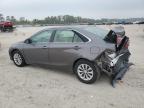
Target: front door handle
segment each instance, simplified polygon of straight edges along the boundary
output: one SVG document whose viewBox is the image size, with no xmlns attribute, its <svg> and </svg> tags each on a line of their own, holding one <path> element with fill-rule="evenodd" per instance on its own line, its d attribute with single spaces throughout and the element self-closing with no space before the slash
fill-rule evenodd
<svg viewBox="0 0 144 108">
<path fill-rule="evenodd" d="M 77 50 L 81 49 L 82 48 L 78 46 L 74 46 L 74 49 Z"/>
</svg>

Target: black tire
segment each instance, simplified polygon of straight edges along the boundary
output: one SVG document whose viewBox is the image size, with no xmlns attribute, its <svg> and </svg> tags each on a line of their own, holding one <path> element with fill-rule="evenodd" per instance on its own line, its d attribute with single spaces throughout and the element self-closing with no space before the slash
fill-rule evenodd
<svg viewBox="0 0 144 108">
<path fill-rule="evenodd" d="M 5 32 L 5 30 L 3 29 L 1 29 L 1 32 Z"/>
<path fill-rule="evenodd" d="M 12 32 L 13 32 L 13 28 L 11 28 L 7 31 Z"/>
<path fill-rule="evenodd" d="M 89 84 L 91 84 L 95 82 L 95 81 L 99 79 L 100 75 L 100 68 L 99 70 L 98 66 L 87 60 L 80 60 L 77 62 L 76 63 L 73 70 L 74 70 L 74 72 L 79 80 L 84 83 Z M 82 78 L 82 74 L 80 74 L 81 73 L 77 71 L 80 71 L 78 70 L 81 66 L 82 67 L 83 64 L 85 64 L 85 66 L 90 66 L 92 70 L 91 73 L 92 73 L 93 71 L 93 75 L 91 74 L 91 77 L 92 78 L 88 77 L 91 78 L 86 80 L 85 78 L 87 78 L 85 76 L 89 77 L 88 76 L 90 75 L 84 75 L 84 78 Z M 83 73 L 83 74 L 87 74 L 88 73 Z"/>
<path fill-rule="evenodd" d="M 17 50 L 12 53 L 12 58 L 15 65 L 19 67 L 22 67 L 26 65 L 24 58 L 20 52 L 20 51 Z M 17 53 L 20 57 L 21 58 L 21 62 L 19 63 L 20 64 L 16 63 L 15 57 L 14 57 Z"/>
</svg>

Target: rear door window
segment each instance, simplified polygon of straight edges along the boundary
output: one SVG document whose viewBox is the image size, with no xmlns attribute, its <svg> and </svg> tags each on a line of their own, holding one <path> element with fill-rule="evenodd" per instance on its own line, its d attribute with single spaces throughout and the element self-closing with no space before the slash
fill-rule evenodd
<svg viewBox="0 0 144 108">
<path fill-rule="evenodd" d="M 54 42 L 64 42 L 68 43 L 77 42 L 83 42 L 81 38 L 74 32 L 70 30 L 59 30 L 57 31 L 56 31 L 54 39 Z"/>
<path fill-rule="evenodd" d="M 56 31 L 55 37 L 54 38 L 54 42 L 72 42 L 74 36 L 74 32 L 66 30 L 63 31 L 59 30 L 61 31 Z"/>
</svg>

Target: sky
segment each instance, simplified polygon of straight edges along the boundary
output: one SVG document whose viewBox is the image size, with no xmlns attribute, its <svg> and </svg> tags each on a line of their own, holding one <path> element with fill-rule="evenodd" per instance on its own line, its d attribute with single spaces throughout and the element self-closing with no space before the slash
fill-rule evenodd
<svg viewBox="0 0 144 108">
<path fill-rule="evenodd" d="M 136 17 L 134 18 L 140 17 L 144 17 L 144 0 L 0 0 L 0 13 L 1 13 L 5 16 L 14 16 L 17 18 L 24 17 L 28 19 L 42 19 L 48 16 L 53 16 L 64 15 L 69 14 L 67 15 L 79 16 L 89 18 L 99 19 L 102 18 L 129 18 Z"/>
</svg>

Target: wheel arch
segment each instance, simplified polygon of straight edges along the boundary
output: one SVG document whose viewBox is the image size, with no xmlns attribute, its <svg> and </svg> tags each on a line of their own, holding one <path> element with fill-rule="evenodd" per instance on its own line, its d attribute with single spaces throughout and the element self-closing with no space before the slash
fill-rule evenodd
<svg viewBox="0 0 144 108">
<path fill-rule="evenodd" d="M 14 52 L 15 51 L 19 51 L 19 49 L 15 48 L 16 49 L 12 49 L 9 53 L 11 57 L 12 57 L 12 56 Z"/>
</svg>

